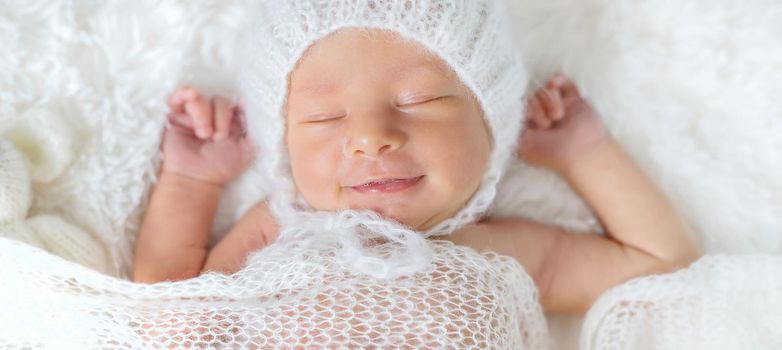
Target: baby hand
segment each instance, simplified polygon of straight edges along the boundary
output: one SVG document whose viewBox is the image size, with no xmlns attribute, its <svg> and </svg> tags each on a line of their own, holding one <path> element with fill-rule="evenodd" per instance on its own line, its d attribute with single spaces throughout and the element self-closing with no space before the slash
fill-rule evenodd
<svg viewBox="0 0 782 350">
<path fill-rule="evenodd" d="M 163 164 L 163 172 L 181 175 L 221 186 L 241 174 L 248 166 L 253 158 L 252 146 L 245 135 L 240 108 L 224 97 L 219 96 L 210 100 L 203 97 L 197 90 L 185 86 L 177 89 L 171 96 L 168 103 L 171 110 L 168 116 L 168 124 L 163 136 L 162 149 L 164 159 Z"/>
<path fill-rule="evenodd" d="M 580 95 L 574 83 L 561 74 L 557 74 L 550 79 L 545 86 L 537 91 L 528 101 L 526 120 L 526 128 L 522 134 L 518 152 L 519 158 L 537 166 L 548 168 L 562 174 L 566 174 L 574 163 L 592 150 L 603 141 L 611 137 L 605 129 L 597 113 Z"/>
</svg>

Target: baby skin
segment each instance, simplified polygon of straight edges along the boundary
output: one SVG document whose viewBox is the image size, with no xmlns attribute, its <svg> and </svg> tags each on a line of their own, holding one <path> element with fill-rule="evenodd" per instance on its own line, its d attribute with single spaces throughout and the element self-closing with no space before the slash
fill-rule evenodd
<svg viewBox="0 0 782 350">
<path fill-rule="evenodd" d="M 286 140 L 295 187 L 315 210 L 370 209 L 417 230 L 425 230 L 458 212 L 475 193 L 486 170 L 491 149 L 490 134 L 477 100 L 445 63 L 417 45 L 380 30 L 370 34 L 346 29 L 313 44 L 291 74 L 286 108 Z M 605 228 L 605 235 L 575 233 L 521 218 L 487 218 L 441 238 L 482 251 L 489 250 L 517 259 L 536 283 L 545 312 L 583 314 L 602 292 L 633 277 L 670 272 L 690 264 L 700 256 L 692 231 L 661 192 L 608 133 L 595 110 L 581 97 L 574 83 L 559 73 L 527 99 L 526 127 L 521 136 L 517 155 L 525 162 L 557 172 L 586 200 Z M 161 147 L 165 157 L 158 183 L 154 189 L 136 247 L 133 281 L 147 283 L 192 278 L 207 270 L 231 274 L 241 269 L 248 254 L 274 242 L 280 229 L 263 201 L 249 210 L 214 248 L 208 249 L 209 232 L 224 185 L 242 173 L 253 160 L 252 149 L 243 132 L 241 108 L 222 97 L 207 98 L 191 87 L 179 87 L 168 100 L 171 111 Z"/>
</svg>

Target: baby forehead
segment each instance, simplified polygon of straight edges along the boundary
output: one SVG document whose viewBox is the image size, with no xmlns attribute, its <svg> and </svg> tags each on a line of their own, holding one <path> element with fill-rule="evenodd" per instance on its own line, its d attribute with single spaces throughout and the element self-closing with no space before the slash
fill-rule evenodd
<svg viewBox="0 0 782 350">
<path fill-rule="evenodd" d="M 425 85 L 433 82 L 448 83 L 457 85 L 461 85 L 457 80 L 453 79 L 450 71 L 446 71 L 426 64 L 410 64 L 388 67 L 387 75 L 395 78 L 395 82 L 404 82 L 408 84 L 414 84 Z M 337 74 L 321 74 L 310 77 L 299 79 L 291 79 L 291 92 L 312 95 L 326 94 L 336 92 L 351 82 L 350 76 L 346 77 L 342 77 Z"/>
<path fill-rule="evenodd" d="M 306 50 L 290 74 L 291 87 L 298 87 L 304 92 L 322 92 L 346 83 L 344 80 L 357 76 L 363 77 L 376 76 L 382 79 L 402 79 L 410 77 L 422 80 L 431 79 L 453 80 L 457 82 L 456 75 L 448 64 L 438 56 L 416 41 L 407 39 L 396 33 L 390 31 L 373 29 L 346 29 L 331 34 L 317 41 Z"/>
</svg>

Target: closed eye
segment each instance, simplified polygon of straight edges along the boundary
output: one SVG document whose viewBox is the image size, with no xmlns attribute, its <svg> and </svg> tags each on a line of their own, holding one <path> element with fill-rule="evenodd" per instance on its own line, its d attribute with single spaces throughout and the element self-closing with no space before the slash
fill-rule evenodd
<svg viewBox="0 0 782 350">
<path fill-rule="evenodd" d="M 400 107 L 410 107 L 414 106 L 421 105 L 437 101 L 438 101 L 446 98 L 450 96 L 427 95 L 427 96 L 414 97 L 409 99 L 406 99 L 397 105 Z"/>
<path fill-rule="evenodd" d="M 322 123 L 326 122 L 335 121 L 343 118 L 347 116 L 345 114 L 337 115 L 317 114 L 310 116 L 306 117 L 303 123 Z"/>
</svg>

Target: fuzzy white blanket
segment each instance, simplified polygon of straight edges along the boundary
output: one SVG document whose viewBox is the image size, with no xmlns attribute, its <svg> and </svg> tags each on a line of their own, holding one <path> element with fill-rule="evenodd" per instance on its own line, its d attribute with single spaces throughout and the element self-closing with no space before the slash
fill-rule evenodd
<svg viewBox="0 0 782 350">
<path fill-rule="evenodd" d="M 765 258 L 716 256 L 671 279 L 648 278 L 611 290 L 588 314 L 582 330 L 580 318 L 549 317 L 552 337 L 560 348 L 575 348 L 579 337 L 584 348 L 639 348 L 642 344 L 655 348 L 710 348 L 702 343 L 690 343 L 699 334 L 712 334 L 718 338 L 750 340 L 718 343 L 724 348 L 772 344 L 782 347 L 780 316 L 764 311 L 780 305 L 782 237 L 782 154 L 782 3 L 772 0 L 613 1 L 609 0 L 549 1 L 516 0 L 518 15 L 517 27 L 531 71 L 540 82 L 555 70 L 562 70 L 574 79 L 604 117 L 614 136 L 629 150 L 698 230 L 704 251 L 710 254 L 769 253 Z M 30 215 L 57 215 L 99 237 L 112 256 L 114 275 L 128 275 L 135 236 L 156 171 L 158 143 L 166 110 L 165 98 L 178 84 L 191 84 L 213 93 L 229 94 L 236 69 L 234 54 L 241 28 L 246 24 L 241 1 L 135 1 L 131 2 L 49 1 L 0 2 L 0 133 L 20 135 L 36 140 L 25 153 L 31 154 L 34 198 Z M 597 221 L 561 179 L 550 173 L 520 164 L 514 167 L 499 191 L 498 206 L 501 215 L 518 215 L 579 230 L 598 230 Z M 214 230 L 215 239 L 255 201 L 263 197 L 265 188 L 254 193 L 233 191 L 223 201 Z M 672 282 L 691 293 L 645 295 L 649 285 L 662 286 Z M 665 320 L 699 317 L 695 322 L 680 322 L 684 336 L 675 337 Z M 679 305 L 675 299 L 690 298 L 681 314 L 666 313 L 671 307 L 640 307 L 636 305 Z M 768 327 L 743 328 L 748 318 Z M 19 247 L 0 242 L 0 248 L 16 252 Z M 742 284 L 757 287 L 754 292 L 742 288 Z M 635 311 L 625 312 L 629 300 Z M 723 308 L 703 308 L 716 303 Z"/>
</svg>

